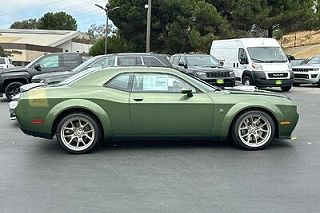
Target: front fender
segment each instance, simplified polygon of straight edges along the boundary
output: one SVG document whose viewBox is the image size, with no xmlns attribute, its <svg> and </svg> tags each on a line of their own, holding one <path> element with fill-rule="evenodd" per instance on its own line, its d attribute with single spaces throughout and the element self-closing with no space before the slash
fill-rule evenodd
<svg viewBox="0 0 320 213">
<path fill-rule="evenodd" d="M 229 131 L 229 130 L 234 119 L 240 113 L 247 110 L 252 109 L 258 109 L 266 111 L 270 113 L 275 117 L 277 121 L 276 122 L 280 121 L 283 117 L 283 113 L 281 111 L 276 105 L 266 101 L 262 103 L 259 100 L 259 103 L 251 103 L 253 102 L 247 103 L 245 102 L 239 103 L 230 108 L 230 109 L 226 114 L 222 123 L 220 135 L 223 137 L 228 137 Z"/>
<path fill-rule="evenodd" d="M 52 130 L 55 119 L 62 113 L 67 110 L 74 109 L 83 109 L 89 111 L 97 116 L 101 124 L 104 131 L 104 136 L 107 137 L 111 135 L 112 133 L 111 123 L 109 117 L 103 108 L 98 105 L 95 103 L 87 100 L 79 99 L 73 99 L 71 100 L 67 100 L 60 103 L 53 107 L 49 112 L 46 119 L 51 126 L 51 130 Z"/>
</svg>

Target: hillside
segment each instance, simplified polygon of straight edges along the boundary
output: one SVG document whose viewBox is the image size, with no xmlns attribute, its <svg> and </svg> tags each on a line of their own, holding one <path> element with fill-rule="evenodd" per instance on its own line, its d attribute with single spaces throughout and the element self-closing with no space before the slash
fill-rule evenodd
<svg viewBox="0 0 320 213">
<path fill-rule="evenodd" d="M 283 38 L 279 41 L 287 54 L 289 54 L 293 55 L 297 58 L 307 58 L 311 57 L 315 55 L 320 55 L 320 31 L 302 31 L 304 32 L 299 32 L 293 33 L 283 36 Z"/>
</svg>

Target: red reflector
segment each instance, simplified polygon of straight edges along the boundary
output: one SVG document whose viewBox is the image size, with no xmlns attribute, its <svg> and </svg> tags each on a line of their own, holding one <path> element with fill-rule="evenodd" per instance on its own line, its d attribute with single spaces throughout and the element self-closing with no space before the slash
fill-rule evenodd
<svg viewBox="0 0 320 213">
<path fill-rule="evenodd" d="M 32 120 L 32 124 L 41 124 L 45 123 L 45 120 L 35 119 L 36 120 Z"/>
</svg>

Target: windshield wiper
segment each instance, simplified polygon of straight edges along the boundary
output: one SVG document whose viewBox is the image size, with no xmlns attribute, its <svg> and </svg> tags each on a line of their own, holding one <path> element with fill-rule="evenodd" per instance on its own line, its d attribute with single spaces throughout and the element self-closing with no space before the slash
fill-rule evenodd
<svg viewBox="0 0 320 213">
<path fill-rule="evenodd" d="M 252 58 L 251 57 L 252 61 L 259 62 L 257 63 L 261 62 L 259 63 L 264 63 L 268 62 L 260 59 Z"/>
</svg>

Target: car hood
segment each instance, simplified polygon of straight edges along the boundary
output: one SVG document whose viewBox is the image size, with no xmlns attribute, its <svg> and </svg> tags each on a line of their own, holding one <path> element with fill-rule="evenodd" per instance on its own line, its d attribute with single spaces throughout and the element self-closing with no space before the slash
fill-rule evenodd
<svg viewBox="0 0 320 213">
<path fill-rule="evenodd" d="M 294 68 L 299 69 L 304 68 L 305 69 L 309 69 L 320 68 L 320 65 L 318 64 L 309 64 L 311 65 L 307 64 L 303 64 L 305 65 L 300 65 L 292 67 L 292 69 L 296 69 Z"/>
<path fill-rule="evenodd" d="M 207 67 L 193 66 L 189 66 L 188 69 L 191 70 L 195 71 L 208 72 L 216 72 L 214 71 L 219 72 L 232 71 L 232 70 L 220 67 Z"/>
<path fill-rule="evenodd" d="M 287 96 L 272 92 L 258 89 L 253 86 L 236 86 L 238 87 L 230 88 L 223 90 L 224 91 L 230 94 L 240 95 L 244 95 L 261 96 L 265 96 L 283 98 L 288 98 Z"/>
<path fill-rule="evenodd" d="M 46 86 L 46 84 L 42 83 L 29 83 L 31 84 L 26 84 L 21 86 L 20 89 L 21 94 L 23 92 L 24 92 L 28 91 L 34 88 Z"/>
<path fill-rule="evenodd" d="M 69 76 L 73 74 L 72 72 L 65 71 L 63 72 L 55 72 L 43 74 L 37 75 L 32 78 L 33 79 L 45 79 L 53 77 L 62 77 Z"/>
<path fill-rule="evenodd" d="M 27 68 L 21 67 L 19 68 L 11 68 L 0 70 L 0 74 L 4 73 L 8 73 L 21 72 L 26 72 L 27 70 L 27 72 L 32 70 L 31 68 Z"/>
</svg>

